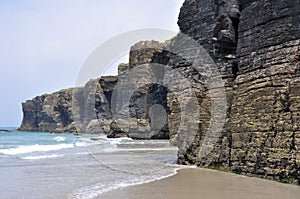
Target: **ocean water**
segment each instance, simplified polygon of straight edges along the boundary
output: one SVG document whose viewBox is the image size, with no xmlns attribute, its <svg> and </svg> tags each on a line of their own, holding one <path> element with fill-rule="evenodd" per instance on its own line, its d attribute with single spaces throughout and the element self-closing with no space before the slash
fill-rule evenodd
<svg viewBox="0 0 300 199">
<path fill-rule="evenodd" d="M 0 132 L 0 199 L 5 198 L 81 198 L 85 199 L 92 198 L 100 198 L 103 193 L 129 186 L 145 183 L 164 178 L 175 174 L 176 170 L 180 168 L 176 163 L 177 148 L 170 145 L 168 141 L 164 140 L 148 140 L 138 141 L 127 138 L 109 139 L 104 135 L 88 135 L 56 134 L 37 132 L 17 132 L 15 129 L 12 133 Z"/>
</svg>

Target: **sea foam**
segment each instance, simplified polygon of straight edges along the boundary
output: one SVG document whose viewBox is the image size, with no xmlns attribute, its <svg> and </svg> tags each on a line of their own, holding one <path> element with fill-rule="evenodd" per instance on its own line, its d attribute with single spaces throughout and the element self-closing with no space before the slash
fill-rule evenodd
<svg viewBox="0 0 300 199">
<path fill-rule="evenodd" d="M 132 186 L 136 185 L 145 184 L 155 181 L 161 180 L 172 176 L 177 174 L 177 171 L 181 169 L 179 168 L 175 168 L 172 173 L 166 175 L 160 176 L 144 176 L 144 178 L 136 179 L 125 181 L 117 182 L 114 184 L 107 185 L 107 184 L 98 183 L 94 185 L 83 187 L 74 191 L 72 195 L 68 197 L 70 198 L 85 199 L 92 199 L 98 197 L 102 194 L 116 189 Z"/>
<path fill-rule="evenodd" d="M 63 155 L 59 155 L 53 154 L 52 155 L 48 155 L 34 156 L 29 156 L 23 157 L 20 159 L 29 160 L 36 160 L 45 159 L 54 158 L 63 157 Z"/>
<path fill-rule="evenodd" d="M 66 144 L 48 145 L 41 145 L 37 144 L 35 145 L 21 146 L 14 148 L 2 149 L 0 150 L 0 154 L 9 155 L 26 154 L 26 153 L 39 152 L 53 151 L 70 148 L 74 148 L 74 144 Z"/>
<path fill-rule="evenodd" d="M 52 139 L 58 142 L 62 142 L 66 140 L 66 138 L 64 137 L 59 136 L 55 137 Z"/>
</svg>

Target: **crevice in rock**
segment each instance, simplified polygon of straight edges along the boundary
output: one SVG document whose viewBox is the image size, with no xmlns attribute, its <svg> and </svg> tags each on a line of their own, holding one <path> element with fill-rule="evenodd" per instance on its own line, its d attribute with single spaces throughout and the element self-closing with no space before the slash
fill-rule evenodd
<svg viewBox="0 0 300 199">
<path fill-rule="evenodd" d="M 35 111 L 35 118 L 34 123 L 34 127 L 38 129 L 39 125 L 38 117 L 38 113 L 39 112 Z"/>
<path fill-rule="evenodd" d="M 291 119 L 292 133 L 291 148 L 290 150 L 292 151 L 290 152 L 297 151 L 296 144 L 296 133 L 294 129 L 293 130 L 294 126 L 294 122 L 293 113 L 290 109 L 291 104 L 290 99 L 290 95 L 291 89 L 290 82 L 288 82 L 287 91 L 287 99 L 289 107 L 288 108 L 291 115 Z M 295 160 L 296 162 L 296 157 Z"/>
<path fill-rule="evenodd" d="M 236 46 L 238 43 L 238 29 L 240 21 L 239 17 L 241 16 L 238 16 L 238 18 L 234 18 L 230 17 L 230 18 L 232 22 L 233 27 L 235 32 Z"/>
<path fill-rule="evenodd" d="M 231 168 L 232 166 L 231 152 L 232 150 L 232 132 L 229 132 L 228 135 L 228 145 L 229 149 L 228 156 L 228 167 Z"/>
<path fill-rule="evenodd" d="M 232 72 L 234 80 L 237 78 L 239 71 L 238 63 L 237 62 L 233 62 L 232 67 Z"/>
</svg>

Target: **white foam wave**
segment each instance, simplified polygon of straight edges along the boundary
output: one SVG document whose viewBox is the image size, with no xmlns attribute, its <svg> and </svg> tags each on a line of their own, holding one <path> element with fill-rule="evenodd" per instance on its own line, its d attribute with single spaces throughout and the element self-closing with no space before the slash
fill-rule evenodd
<svg viewBox="0 0 300 199">
<path fill-rule="evenodd" d="M 121 142 L 118 144 L 127 145 L 143 145 L 147 143 L 140 141 L 136 142 L 138 141 L 130 141 L 126 142 Z"/>
<path fill-rule="evenodd" d="M 64 157 L 66 155 L 51 154 L 53 155 L 43 155 L 33 156 L 29 156 L 21 157 L 21 159 L 26 160 L 34 160 L 45 159 L 56 158 L 60 157 Z M 76 155 L 87 155 L 90 153 L 86 152 L 78 152 L 80 153 L 76 153 Z"/>
<path fill-rule="evenodd" d="M 104 193 L 117 189 L 131 186 L 149 183 L 155 181 L 170 177 L 177 174 L 177 171 L 181 169 L 179 168 L 177 168 L 173 170 L 173 173 L 166 175 L 154 178 L 152 178 L 148 176 L 149 179 L 139 180 L 133 180 L 126 182 L 120 182 L 113 185 L 105 185 L 101 183 L 96 184 L 91 186 L 84 187 L 77 190 L 76 190 L 70 198 L 85 199 L 91 199 L 95 198 Z"/>
<path fill-rule="evenodd" d="M 123 138 L 107 138 L 107 141 L 111 143 L 109 144 L 115 145 L 128 142 L 132 141 L 132 139 L 130 138 L 125 137 Z"/>
<path fill-rule="evenodd" d="M 0 150 L 0 154 L 11 155 L 23 154 L 35 152 L 40 152 L 53 151 L 70 148 L 74 148 L 74 144 L 67 144 L 49 145 L 41 145 L 37 144 L 35 145 L 21 146 L 14 148 L 2 149 Z"/>
<path fill-rule="evenodd" d="M 60 142 L 62 142 L 66 140 L 66 138 L 65 137 L 57 136 L 58 137 L 54 137 L 53 140 Z"/>
<path fill-rule="evenodd" d="M 53 154 L 54 155 L 50 155 L 36 156 L 29 156 L 23 157 L 20 159 L 27 160 L 34 160 L 45 159 L 54 158 L 63 157 L 63 155 L 59 155 Z"/>
<path fill-rule="evenodd" d="M 90 146 L 99 145 L 99 143 L 97 142 L 76 142 L 75 145 L 77 147 L 83 147 Z"/>
<path fill-rule="evenodd" d="M 199 168 L 195 165 L 186 165 L 172 164 L 166 164 L 171 167 L 175 167 L 181 169 L 194 169 Z"/>
</svg>

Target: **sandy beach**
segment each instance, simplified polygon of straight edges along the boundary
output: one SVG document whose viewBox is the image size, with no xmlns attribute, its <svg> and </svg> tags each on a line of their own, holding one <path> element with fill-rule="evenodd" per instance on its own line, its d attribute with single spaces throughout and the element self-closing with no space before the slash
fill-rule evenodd
<svg viewBox="0 0 300 199">
<path fill-rule="evenodd" d="M 203 199 L 248 199 L 299 199 L 300 195 L 300 187 L 295 185 L 289 185 L 266 180 L 263 179 L 247 177 L 230 173 L 221 172 L 213 170 L 195 168 L 195 169 L 180 169 L 177 174 L 171 177 L 145 184 L 123 188 L 102 194 L 99 198 L 121 199 Z"/>
</svg>

